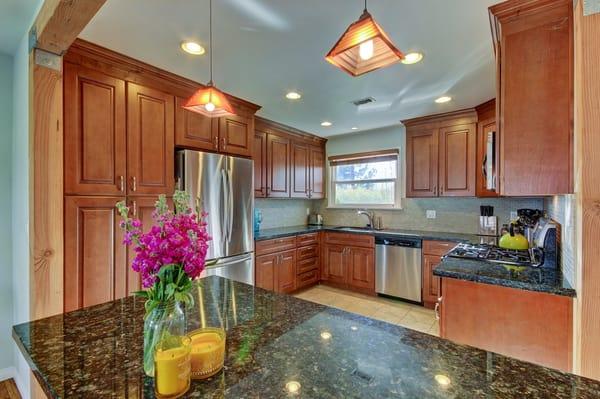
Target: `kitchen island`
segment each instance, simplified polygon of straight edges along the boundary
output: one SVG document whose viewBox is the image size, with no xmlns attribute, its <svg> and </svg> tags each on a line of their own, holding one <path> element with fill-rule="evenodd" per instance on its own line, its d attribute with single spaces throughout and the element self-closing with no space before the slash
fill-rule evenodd
<svg viewBox="0 0 600 399">
<path fill-rule="evenodd" d="M 591 380 L 466 346 L 383 322 L 217 277 L 201 279 L 194 289 L 197 304 L 188 311 L 188 327 L 195 330 L 204 319 L 209 323 L 222 322 L 227 331 L 227 346 L 224 370 L 209 380 L 193 383 L 186 397 L 232 397 L 382 398 L 387 397 L 416 398 L 478 397 L 595 398 L 600 397 L 600 382 Z M 43 389 L 51 397 L 154 397 L 153 379 L 144 376 L 142 369 L 142 354 L 144 303 L 142 299 L 127 298 L 13 327 L 13 336 Z M 299 391 L 293 395 L 286 390 L 286 383 L 299 382 Z"/>
</svg>

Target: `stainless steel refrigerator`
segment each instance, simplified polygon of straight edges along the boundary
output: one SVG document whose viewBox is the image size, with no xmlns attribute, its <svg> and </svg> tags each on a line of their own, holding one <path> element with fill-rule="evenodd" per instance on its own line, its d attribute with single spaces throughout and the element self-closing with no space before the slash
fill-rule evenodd
<svg viewBox="0 0 600 399">
<path fill-rule="evenodd" d="M 178 189 L 189 193 L 192 208 L 206 211 L 207 232 L 212 236 L 206 260 L 217 259 L 217 264 L 206 268 L 201 277 L 215 275 L 254 285 L 254 267 L 253 206 L 254 197 L 253 186 L 253 160 L 190 150 L 181 150 L 176 153 L 176 179 Z"/>
</svg>

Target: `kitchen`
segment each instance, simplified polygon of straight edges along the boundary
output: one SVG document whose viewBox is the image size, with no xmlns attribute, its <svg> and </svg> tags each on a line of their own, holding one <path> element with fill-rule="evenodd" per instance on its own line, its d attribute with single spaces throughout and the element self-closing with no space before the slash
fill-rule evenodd
<svg viewBox="0 0 600 399">
<path fill-rule="evenodd" d="M 149 20 L 166 14 L 164 2 L 122 4 L 109 0 L 88 8 L 71 3 L 81 14 L 80 27 L 63 44 L 44 40 L 44 30 L 59 29 L 62 11 L 45 1 L 37 32 L 37 74 L 30 86 L 54 99 L 49 104 L 35 100 L 32 148 L 32 265 L 26 288 L 13 268 L 13 292 L 29 292 L 29 310 L 13 299 L 15 353 L 11 376 L 25 397 L 29 389 L 22 372 L 34 369 L 31 392 L 70 397 L 93 385 L 99 394 L 153 395 L 153 378 L 125 378 L 121 375 L 139 372 L 143 305 L 128 295 L 146 287 L 132 266 L 138 250 L 125 247 L 115 204 L 123 200 L 130 218 L 139 219 L 143 232 L 152 226 L 157 196 L 166 193 L 165 206 L 178 205 L 176 190 L 187 193 L 190 209 L 208 211 L 205 228 L 211 239 L 199 288 L 223 294 L 227 339 L 225 369 L 231 385 L 219 387 L 221 376 L 191 385 L 192 392 L 280 396 L 279 385 L 295 376 L 287 393 L 320 396 L 367 396 L 369 383 L 380 396 L 402 395 L 382 379 L 399 377 L 404 396 L 470 396 L 479 382 L 484 392 L 497 393 L 494 383 L 505 383 L 510 397 L 526 387 L 546 397 L 576 390 L 583 397 L 597 395 L 594 309 L 593 226 L 593 216 L 594 177 L 580 162 L 591 162 L 593 143 L 583 144 L 597 117 L 587 82 L 593 52 L 581 39 L 596 30 L 597 16 L 583 2 L 532 0 L 445 5 L 429 18 L 449 17 L 452 40 L 440 45 L 436 35 L 416 46 L 399 38 L 425 35 L 413 25 L 399 32 L 387 13 L 403 20 L 422 13 L 425 6 L 400 6 L 374 0 L 365 4 L 385 32 L 369 52 L 391 45 L 390 64 L 353 69 L 336 40 L 363 9 L 340 4 L 344 17 L 322 31 L 309 30 L 296 19 L 317 14 L 301 5 L 216 0 L 178 6 L 172 19 L 187 27 L 200 16 L 207 20 L 201 29 L 177 38 L 169 28 L 143 29 Z M 125 364 L 100 376 L 115 383 L 101 388 L 91 379 L 59 375 L 52 370 L 55 361 L 76 374 L 87 345 L 99 344 L 90 360 L 102 353 L 103 329 L 111 329 L 116 345 L 132 345 Z M 397 353 L 418 348 L 414 361 L 426 367 L 437 359 L 425 348 L 443 348 L 446 352 L 431 382 L 408 383 L 429 376 L 393 363 L 385 371 L 374 366 L 374 355 L 386 358 L 376 339 Z M 552 387 L 524 380 L 480 382 L 485 369 L 505 373 L 507 367 L 530 367 L 530 373 L 558 381 Z M 324 375 L 310 378 L 307 366 L 340 369 L 328 377 L 344 382 L 335 388 Z M 316 330 L 322 341 L 303 355 L 292 349 Z M 490 364 L 467 365 L 453 360 L 453 355 L 498 359 Z M 318 65 L 297 78 L 291 64 L 308 65 L 307 54 Z M 199 316 L 188 316 L 190 326 L 206 318 L 201 304 L 210 301 L 199 293 Z M 259 363 L 231 363 L 246 350 L 252 351 Z M 59 318 L 84 335 L 80 339 L 58 329 Z M 347 370 L 332 358 L 352 347 L 341 361 L 363 363 Z M 267 62 L 291 43 L 302 50 Z M 252 369 L 273 372 L 262 387 Z M 358 332 L 359 340 L 337 341 L 348 330 Z M 193 37 L 203 45 L 187 43 L 188 54 L 178 45 Z M 318 344 L 332 353 L 318 361 Z M 13 260 L 22 251 L 14 233 Z M 329 5 L 317 17 L 330 22 Z M 202 103 L 205 92 L 218 98 L 208 104 Z M 12 195 L 14 208 L 21 192 L 17 184 Z M 61 73 L 49 72 L 54 62 L 62 63 Z M 394 344 L 398 335 L 408 339 L 405 347 Z M 473 51 L 459 56 L 462 41 Z M 240 54 L 247 63 L 244 73 L 239 72 Z M 80 348 L 59 356 L 64 346 Z M 98 332 L 85 326 L 91 323 L 103 326 Z M 59 126 L 59 141 L 49 126 Z M 121 32 L 139 32 L 119 39 Z"/>
</svg>

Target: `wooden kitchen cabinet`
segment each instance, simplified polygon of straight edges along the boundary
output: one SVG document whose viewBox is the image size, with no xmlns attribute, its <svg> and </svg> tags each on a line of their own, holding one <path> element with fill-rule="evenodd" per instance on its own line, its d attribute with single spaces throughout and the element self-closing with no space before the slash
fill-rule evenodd
<svg viewBox="0 0 600 399">
<path fill-rule="evenodd" d="M 291 187 L 291 164 L 290 160 L 291 148 L 291 141 L 289 138 L 269 133 L 267 137 L 267 197 L 276 198 L 281 198 L 290 197 Z"/>
<path fill-rule="evenodd" d="M 65 211 L 64 291 L 64 308 L 65 312 L 110 301 L 126 296 L 127 292 L 127 273 L 126 269 L 127 261 L 126 249 L 122 242 L 123 235 L 119 227 L 120 218 L 115 206 L 118 201 L 124 200 L 124 197 L 99 197 L 65 196 Z"/>
<path fill-rule="evenodd" d="M 174 97 L 164 92 L 128 82 L 128 113 L 127 117 L 128 135 L 127 161 L 128 179 L 128 195 L 171 194 L 174 190 Z"/>
<path fill-rule="evenodd" d="M 326 232 L 324 235 L 322 255 L 321 278 L 324 282 L 340 288 L 371 294 L 375 294 L 375 274 L 374 251 L 374 241 L 373 236 L 365 235 L 344 233 Z"/>
<path fill-rule="evenodd" d="M 219 149 L 220 152 L 236 156 L 247 157 L 251 157 L 253 152 L 254 136 L 254 115 L 239 114 L 226 116 L 219 118 L 218 123 Z"/>
<path fill-rule="evenodd" d="M 374 250 L 367 248 L 351 247 L 348 252 L 347 257 L 348 277 L 347 282 L 348 286 L 352 288 L 364 289 L 375 292 L 375 271 Z"/>
<path fill-rule="evenodd" d="M 175 100 L 175 144 L 179 147 L 205 151 L 219 151 L 219 129 L 214 127 L 218 124 L 218 120 L 210 118 L 198 113 L 186 110 L 182 107 L 187 100 L 178 96 Z"/>
<path fill-rule="evenodd" d="M 253 149 L 254 171 L 254 194 L 255 198 L 262 198 L 266 197 L 267 181 L 267 133 L 255 129 Z"/>
<path fill-rule="evenodd" d="M 407 161 L 406 182 L 406 197 L 475 196 L 476 129 L 477 115 L 474 109 L 468 109 L 445 114 L 429 116 L 402 121 L 406 128 L 406 157 Z"/>
<path fill-rule="evenodd" d="M 439 129 L 439 177 L 438 181 L 439 187 L 439 196 L 447 197 L 462 196 L 475 196 L 475 171 L 476 149 L 476 127 L 474 123 L 469 124 L 443 127 Z"/>
<path fill-rule="evenodd" d="M 504 196 L 547 195 L 573 193 L 573 87 L 574 83 L 573 18 L 573 0 L 552 0 L 535 2 L 522 0 L 510 0 L 490 7 L 497 65 L 498 130 L 500 137 L 500 194 Z"/>
<path fill-rule="evenodd" d="M 64 67 L 64 107 L 66 111 L 64 117 L 64 190 L 66 194 L 99 195 L 124 195 L 126 179 L 126 116 L 125 85 L 124 81 L 81 66 L 65 62 Z"/>
<path fill-rule="evenodd" d="M 296 142 L 292 142 L 291 147 L 291 175 L 292 179 L 290 196 L 293 198 L 308 198 L 309 196 L 310 174 L 309 176 L 310 150 L 307 144 Z"/>
<path fill-rule="evenodd" d="M 458 244 L 454 242 L 427 240 L 423 240 L 422 271 L 422 298 L 424 306 L 430 308 L 434 308 L 437 301 L 441 293 L 441 279 L 438 277 L 433 275 L 433 269 L 440 264 L 443 256 Z"/>
<path fill-rule="evenodd" d="M 278 259 L 278 255 L 272 254 L 267 255 L 257 256 L 255 259 L 255 285 L 260 288 L 271 291 L 275 291 L 275 270 Z"/>
<path fill-rule="evenodd" d="M 440 333 L 443 338 L 522 360 L 568 372 L 572 372 L 572 323 L 573 299 L 569 297 L 449 278 L 442 279 L 442 296 L 440 308 Z"/>
<path fill-rule="evenodd" d="M 406 149 L 407 169 L 406 171 L 407 183 L 406 193 L 407 197 L 433 197 L 437 196 L 438 173 L 438 135 L 436 129 L 418 130 L 406 130 Z"/>
<path fill-rule="evenodd" d="M 346 264 L 346 256 L 348 248 L 346 246 L 333 244 L 325 244 L 323 250 L 322 275 L 322 279 L 328 282 L 345 285 L 347 280 Z"/>
<path fill-rule="evenodd" d="M 323 146 L 316 147 L 315 145 L 309 148 L 310 152 L 309 163 L 309 199 L 320 199 L 325 198 L 325 181 L 324 177 L 325 165 L 325 150 Z"/>
<path fill-rule="evenodd" d="M 495 98 L 477 107 L 476 110 L 478 115 L 477 132 L 477 147 L 476 166 L 475 170 L 476 174 L 476 197 L 499 197 L 498 183 L 499 163 L 499 155 L 498 138 L 495 115 L 496 105 Z M 494 142 L 491 159 L 488 159 L 487 148 L 488 135 L 492 135 Z M 496 189 L 488 189 L 487 184 L 488 180 L 495 184 Z M 491 175 L 486 171 L 485 166 L 488 161 L 491 165 Z"/>
<path fill-rule="evenodd" d="M 276 267 L 275 272 L 275 282 L 276 284 L 275 291 L 281 293 L 290 293 L 296 290 L 296 250 L 290 250 L 278 254 L 279 258 L 279 262 Z"/>
</svg>

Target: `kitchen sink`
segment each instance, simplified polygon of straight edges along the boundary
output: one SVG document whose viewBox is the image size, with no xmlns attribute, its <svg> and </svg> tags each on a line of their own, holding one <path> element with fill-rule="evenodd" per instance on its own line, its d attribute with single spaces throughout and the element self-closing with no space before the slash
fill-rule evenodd
<svg viewBox="0 0 600 399">
<path fill-rule="evenodd" d="M 417 237 L 421 237 L 417 234 L 409 233 L 400 231 L 388 230 L 384 229 L 382 230 L 378 230 L 368 227 L 360 227 L 342 226 L 332 228 L 332 230 L 351 232 L 361 232 L 377 234 L 394 235 L 398 236 Z"/>
<path fill-rule="evenodd" d="M 333 228 L 333 230 L 348 231 L 352 232 L 355 231 L 371 232 L 375 232 L 378 231 L 369 227 L 352 227 L 340 226 L 342 227 L 337 227 Z"/>
</svg>

